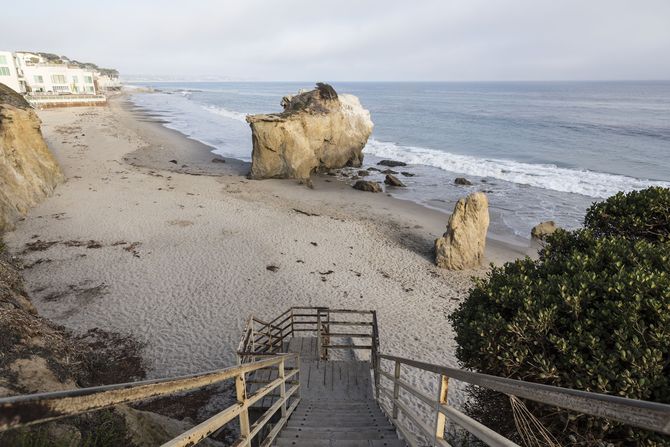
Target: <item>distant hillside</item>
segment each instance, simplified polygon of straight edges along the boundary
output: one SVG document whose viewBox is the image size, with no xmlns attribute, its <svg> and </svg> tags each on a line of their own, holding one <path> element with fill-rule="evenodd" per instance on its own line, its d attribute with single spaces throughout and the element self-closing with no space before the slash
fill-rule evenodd
<svg viewBox="0 0 670 447">
<path fill-rule="evenodd" d="M 118 70 L 110 68 L 104 68 L 100 67 L 96 64 L 88 62 L 82 62 L 68 58 L 67 56 L 60 56 L 56 54 L 43 52 L 31 52 L 41 56 L 45 59 L 50 63 L 61 64 L 68 64 L 77 66 L 84 69 L 93 70 L 99 71 L 101 74 L 106 75 L 112 77 L 118 77 L 119 73 Z"/>
</svg>

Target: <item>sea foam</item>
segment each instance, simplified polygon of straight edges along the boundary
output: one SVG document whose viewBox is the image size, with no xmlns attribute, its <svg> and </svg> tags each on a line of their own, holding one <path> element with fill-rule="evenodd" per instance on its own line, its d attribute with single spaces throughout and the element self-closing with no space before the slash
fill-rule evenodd
<svg viewBox="0 0 670 447">
<path fill-rule="evenodd" d="M 432 166 L 446 171 L 481 177 L 489 177 L 514 183 L 563 192 L 579 194 L 599 198 L 606 198 L 620 191 L 627 191 L 641 189 L 652 186 L 670 187 L 670 183 L 666 182 L 637 179 L 632 177 L 591 171 L 565 168 L 550 164 L 533 164 L 501 159 L 490 159 L 451 153 L 428 148 L 401 145 L 370 139 L 363 152 L 384 158 L 391 158 L 411 164 Z"/>
<path fill-rule="evenodd" d="M 228 118 L 242 122 L 246 122 L 246 118 L 247 114 L 241 112 L 233 111 L 227 109 L 222 107 L 210 105 L 204 105 L 203 109 L 215 114 Z"/>
</svg>

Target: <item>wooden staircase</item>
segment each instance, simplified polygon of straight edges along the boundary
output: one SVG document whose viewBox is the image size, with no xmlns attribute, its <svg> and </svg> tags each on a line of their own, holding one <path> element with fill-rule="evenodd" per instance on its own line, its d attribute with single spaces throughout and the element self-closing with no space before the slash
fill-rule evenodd
<svg viewBox="0 0 670 447">
<path fill-rule="evenodd" d="M 116 405 L 179 393 L 185 393 L 234 379 L 237 402 L 164 444 L 163 447 L 191 447 L 234 421 L 238 421 L 240 434 L 234 447 L 308 446 L 350 447 L 451 446 L 447 441 L 456 426 L 492 447 L 519 447 L 515 443 L 449 405 L 447 399 L 449 380 L 457 380 L 508 395 L 518 402 L 523 399 L 584 414 L 605 418 L 670 436 L 670 405 L 563 388 L 498 377 L 380 353 L 376 312 L 316 307 L 293 307 L 270 322 L 264 322 L 253 316 L 249 318 L 238 351 L 238 366 L 183 376 L 63 391 L 0 398 L 0 432 L 94 411 Z M 405 378 L 408 371 L 419 372 L 423 381 L 434 380 L 436 394 L 430 397 Z"/>
<path fill-rule="evenodd" d="M 399 440 L 396 429 L 383 412 L 374 398 L 369 361 L 352 360 L 324 360 L 319 357 L 317 337 L 293 337 L 282 347 L 285 352 L 299 354 L 301 369 L 301 400 L 276 439 L 274 445 L 281 447 L 360 447 L 405 447 L 405 443 Z M 272 405 L 271 400 L 264 405 Z"/>
<path fill-rule="evenodd" d="M 400 440 L 394 426 L 379 406 L 374 396 L 371 370 L 370 353 L 372 349 L 374 313 L 368 312 L 346 311 L 341 314 L 349 317 L 331 321 L 330 313 L 314 308 L 304 308 L 279 317 L 270 324 L 250 317 L 239 350 L 240 364 L 256 356 L 248 354 L 254 351 L 257 355 L 278 354 L 297 354 L 300 365 L 300 399 L 294 411 L 286 420 L 274 441 L 273 445 L 281 447 L 405 447 L 406 443 Z M 258 370 L 249 377 L 250 393 L 254 393 L 277 378 L 276 370 Z M 263 414 L 276 403 L 280 396 L 270 395 L 256 404 L 256 413 Z M 367 331 L 359 329 L 356 333 L 330 329 L 336 327 L 345 327 L 349 323 L 358 328 L 364 327 Z M 367 359 L 361 361 L 356 354 L 357 349 L 366 351 Z M 284 332 L 280 329 L 290 322 L 292 329 Z M 357 340 L 367 340 L 367 344 L 354 344 L 354 335 Z M 331 354 L 336 348 L 339 352 L 337 356 Z M 331 340 L 345 340 L 336 344 Z M 317 334 L 328 335 L 319 338 Z"/>
<path fill-rule="evenodd" d="M 274 445 L 281 447 L 394 447 L 405 447 L 405 443 L 399 440 L 394 426 L 382 412 L 374 399 L 364 401 L 344 400 L 332 400 L 328 401 L 320 400 L 303 400 L 288 420 L 286 425 L 279 433 Z"/>
</svg>

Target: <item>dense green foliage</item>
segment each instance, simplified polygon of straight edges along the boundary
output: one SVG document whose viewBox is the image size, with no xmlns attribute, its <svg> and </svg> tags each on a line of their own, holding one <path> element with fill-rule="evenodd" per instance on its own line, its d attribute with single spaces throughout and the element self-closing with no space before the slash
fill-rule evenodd
<svg viewBox="0 0 670 447">
<path fill-rule="evenodd" d="M 669 192 L 655 189 L 637 193 L 619 194 L 588 209 L 586 229 L 571 232 L 560 231 L 549 237 L 537 260 L 523 259 L 493 268 L 486 279 L 477 280 L 468 298 L 450 318 L 459 344 L 457 355 L 465 366 L 482 372 L 559 386 L 660 402 L 670 403 L 670 240 L 659 235 L 668 228 L 667 205 L 665 210 L 652 203 L 656 198 L 667 199 Z M 662 437 L 601 419 L 581 417 L 533 405 L 535 411 L 558 438 L 570 444 L 568 438 L 585 445 L 602 440 L 622 445 L 655 445 L 665 443 Z"/>
<path fill-rule="evenodd" d="M 603 202 L 594 204 L 588 211 L 585 218 L 585 227 L 593 230 L 597 236 L 621 236 L 631 238 L 642 238 L 653 241 L 670 240 L 670 188 L 652 187 L 644 190 L 627 193 L 620 192 Z"/>
</svg>

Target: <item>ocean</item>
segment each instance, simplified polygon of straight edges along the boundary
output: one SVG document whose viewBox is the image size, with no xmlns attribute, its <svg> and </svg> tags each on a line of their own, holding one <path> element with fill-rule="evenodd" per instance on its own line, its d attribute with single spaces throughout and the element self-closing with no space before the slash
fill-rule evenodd
<svg viewBox="0 0 670 447">
<path fill-rule="evenodd" d="M 491 218 L 490 233 L 500 238 L 522 243 L 529 238 L 531 228 L 541 221 L 552 220 L 565 229 L 580 227 L 588 205 L 621 191 L 628 191 L 655 185 L 670 187 L 670 82 L 573 82 L 417 83 L 337 82 L 331 83 L 338 92 L 355 94 L 370 112 L 375 126 L 372 136 L 364 150 L 364 166 L 373 166 L 380 160 L 386 158 L 407 162 L 409 166 L 400 170 L 416 174 L 411 177 L 399 176 L 408 187 L 389 190 L 392 195 L 450 213 L 455 201 L 473 191 L 484 191 L 489 195 Z M 279 112 L 281 97 L 314 87 L 310 82 L 136 82 L 132 84 L 156 89 L 156 93 L 135 93 L 130 96 L 135 104 L 164 121 L 164 125 L 211 146 L 215 154 L 249 161 L 251 156 L 251 132 L 244 119 L 246 114 Z M 473 186 L 456 186 L 455 177 L 466 177 Z"/>
</svg>

